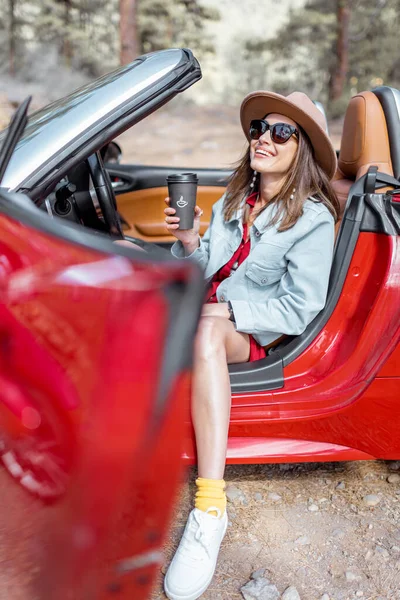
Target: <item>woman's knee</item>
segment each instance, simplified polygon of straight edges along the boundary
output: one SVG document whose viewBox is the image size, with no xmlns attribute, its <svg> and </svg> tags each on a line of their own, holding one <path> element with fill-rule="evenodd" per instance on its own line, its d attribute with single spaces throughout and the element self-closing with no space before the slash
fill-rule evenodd
<svg viewBox="0 0 400 600">
<path fill-rule="evenodd" d="M 206 316 L 201 318 L 194 345 L 194 353 L 195 359 L 208 359 L 213 357 L 225 348 L 225 329 L 223 326 L 221 317 Z"/>
</svg>

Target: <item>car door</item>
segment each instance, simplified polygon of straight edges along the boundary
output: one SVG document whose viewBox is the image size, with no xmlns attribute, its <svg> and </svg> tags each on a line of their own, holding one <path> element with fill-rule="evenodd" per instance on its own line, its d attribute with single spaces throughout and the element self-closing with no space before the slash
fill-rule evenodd
<svg viewBox="0 0 400 600">
<path fill-rule="evenodd" d="M 9 557 L 16 536 L 21 553 L 14 558 L 13 569 L 21 574 L 35 573 L 33 588 L 23 589 L 29 577 L 21 577 L 17 594 L 25 592 L 43 598 L 107 598 L 111 590 L 118 590 L 120 598 L 147 598 L 162 557 L 162 545 L 181 477 L 184 424 L 189 402 L 192 347 L 203 296 L 202 274 L 195 264 L 170 258 L 164 251 L 146 252 L 114 245 L 108 237 L 92 233 L 75 224 L 66 223 L 36 208 L 27 195 L 0 192 L 0 458 L 5 468 L 0 470 L 3 506 L 8 515 L 5 540 L 0 552 Z M 4 174 L 26 121 L 27 101 L 16 114 L 0 152 L 0 175 Z M 17 558 L 34 546 L 38 551 L 33 563 Z M 42 502 L 13 493 L 17 484 Z M 17 531 L 20 523 L 30 524 L 22 532 Z M 168 471 L 168 479 L 159 477 Z"/>
<path fill-rule="evenodd" d="M 164 200 L 168 195 L 166 179 L 169 174 L 186 172 L 192 170 L 182 168 L 118 164 L 108 164 L 107 169 L 111 178 L 116 196 L 118 209 L 122 222 L 125 235 L 162 245 L 169 245 L 176 240 L 169 235 L 164 226 Z M 198 203 L 204 211 L 201 222 L 200 232 L 201 236 L 208 227 L 211 216 L 212 205 L 224 194 L 231 171 L 222 169 L 195 169 L 199 179 L 197 198 Z"/>
<path fill-rule="evenodd" d="M 114 245 L 110 240 L 62 222 L 37 209 L 25 195 L 1 193 L 0 198 L 0 243 L 2 259 L 0 313 L 1 340 L 0 357 L 0 443 L 4 465 L 18 484 L 52 506 L 47 515 L 45 505 L 32 509 L 43 529 L 25 543 L 43 544 L 44 560 L 39 566 L 38 584 L 41 598 L 68 598 L 73 590 L 81 597 L 107 597 L 109 585 L 124 585 L 124 597 L 146 597 L 161 558 L 162 543 L 181 474 L 181 450 L 184 423 L 189 401 L 189 380 L 192 346 L 203 295 L 203 283 L 200 271 L 194 264 L 148 253 Z M 27 518 L 25 501 L 8 509 L 19 520 Z M 5 505 L 15 483 L 2 479 Z M 84 531 L 85 544 L 78 543 L 73 531 Z M 167 472 L 171 475 L 160 482 L 159 474 Z M 99 561 L 111 566 L 98 570 Z"/>
</svg>

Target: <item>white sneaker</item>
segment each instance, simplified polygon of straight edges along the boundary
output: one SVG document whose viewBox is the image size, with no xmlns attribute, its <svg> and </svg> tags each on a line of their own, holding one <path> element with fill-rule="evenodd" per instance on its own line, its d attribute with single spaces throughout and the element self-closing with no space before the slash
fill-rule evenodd
<svg viewBox="0 0 400 600">
<path fill-rule="evenodd" d="M 209 585 L 213 577 L 215 569 L 220 546 L 226 531 L 228 522 L 226 510 L 221 518 L 221 510 L 211 506 L 206 513 L 197 509 L 192 510 L 189 516 L 181 541 L 164 579 L 164 589 L 167 596 L 170 600 L 195 600 L 200 597 Z M 209 511 L 216 511 L 218 516 L 211 515 Z"/>
</svg>

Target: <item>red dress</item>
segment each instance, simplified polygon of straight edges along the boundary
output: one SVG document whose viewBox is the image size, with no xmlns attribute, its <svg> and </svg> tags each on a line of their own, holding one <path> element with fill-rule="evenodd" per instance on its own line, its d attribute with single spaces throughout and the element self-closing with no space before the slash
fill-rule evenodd
<svg viewBox="0 0 400 600">
<path fill-rule="evenodd" d="M 243 235 L 241 243 L 239 247 L 231 258 L 212 278 L 210 288 L 207 295 L 206 303 L 218 303 L 216 292 L 219 284 L 232 274 L 238 267 L 248 256 L 250 252 L 250 238 L 246 241 L 248 228 L 246 223 L 243 226 Z M 266 357 L 266 352 L 263 346 L 262 346 L 254 339 L 252 335 L 249 335 L 250 343 L 250 355 L 248 361 L 249 362 L 261 359 Z M 257 193 L 255 192 L 248 197 L 246 201 L 250 206 L 250 213 L 253 208 L 257 199 Z"/>
</svg>

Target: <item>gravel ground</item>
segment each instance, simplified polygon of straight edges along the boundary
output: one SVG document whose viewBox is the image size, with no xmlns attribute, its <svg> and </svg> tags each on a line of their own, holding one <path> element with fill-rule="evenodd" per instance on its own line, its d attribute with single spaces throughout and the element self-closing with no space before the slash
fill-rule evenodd
<svg viewBox="0 0 400 600">
<path fill-rule="evenodd" d="M 276 595 L 251 595 L 247 597 L 262 600 L 276 599 L 292 600 L 350 600 L 357 597 L 366 600 L 400 600 L 400 461 L 360 461 L 336 463 L 310 463 L 228 466 L 226 473 L 228 496 L 232 499 L 228 503 L 229 527 L 223 543 L 215 576 L 209 589 L 201 598 L 208 600 L 244 598 L 240 590 L 251 578 L 252 573 L 267 580 L 277 588 Z M 161 580 L 182 533 L 194 493 L 194 470 L 189 473 L 189 481 L 184 487 L 169 540 L 165 549 L 166 561 L 160 573 L 160 580 L 152 598 L 158 600 L 165 598 L 161 590 Z M 283 592 L 293 585 L 298 594 L 293 590 Z"/>
<path fill-rule="evenodd" d="M 202 597 L 206 600 L 230 600 L 248 598 L 256 600 L 336 600 L 400 600 L 400 461 L 360 461 L 352 462 L 228 466 L 226 472 L 229 500 L 228 506 L 229 526 L 222 546 L 215 576 L 208 590 Z M 46 524 L 56 508 L 44 509 L 41 503 L 31 498 L 0 469 L 0 600 L 40 600 L 34 592 L 35 582 L 43 566 L 39 559 L 45 536 Z M 165 599 L 162 589 L 162 578 L 181 536 L 193 499 L 195 472 L 192 468 L 184 485 L 165 549 L 165 563 L 161 570 L 151 600 Z M 269 595 L 242 596 L 241 590 L 258 570 L 258 587 L 271 590 Z"/>
</svg>

